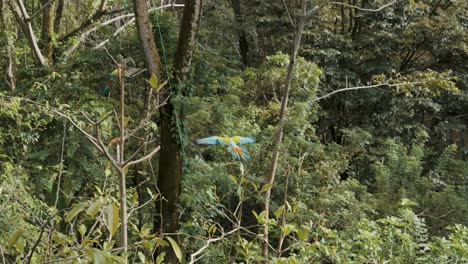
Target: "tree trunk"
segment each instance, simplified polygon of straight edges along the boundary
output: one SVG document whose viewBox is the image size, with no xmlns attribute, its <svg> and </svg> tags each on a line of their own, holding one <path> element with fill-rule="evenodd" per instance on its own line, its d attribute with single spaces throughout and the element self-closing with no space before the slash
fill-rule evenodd
<svg viewBox="0 0 468 264">
<path fill-rule="evenodd" d="M 118 68 L 119 88 L 120 92 L 120 135 L 118 162 L 120 167 L 119 174 L 119 183 L 120 205 L 120 216 L 121 226 L 120 224 L 121 232 L 121 243 L 120 245 L 123 249 L 123 253 L 127 252 L 128 248 L 128 228 L 127 217 L 126 194 L 126 184 L 125 155 L 124 156 L 125 150 L 125 103 L 124 101 L 125 97 L 124 72 L 123 65 L 119 65 Z M 125 262 L 127 262 L 126 257 L 125 258 Z"/>
<path fill-rule="evenodd" d="M 6 58 L 7 61 L 5 67 L 5 79 L 10 89 L 14 91 L 16 88 L 16 70 L 17 66 L 16 59 L 16 54 L 14 44 L 14 40 L 12 35 L 16 35 L 16 28 L 12 27 L 5 10 L 5 0 L 0 0 L 0 25 L 2 29 L 2 38 L 5 44 Z"/>
<path fill-rule="evenodd" d="M 57 6 L 55 13 L 54 24 L 53 28 L 55 33 L 55 34 L 59 34 L 63 16 L 65 3 L 65 0 L 59 0 Z"/>
<path fill-rule="evenodd" d="M 239 44 L 239 48 L 242 61 L 245 66 L 249 66 L 249 62 L 248 53 L 249 48 L 245 30 L 244 27 L 244 20 L 241 7 L 241 0 L 231 0 L 232 5 L 235 18 L 237 25 L 237 32 L 239 40 L 238 39 Z"/>
<path fill-rule="evenodd" d="M 148 9 L 147 5 L 146 0 L 134 0 L 134 10 L 136 21 L 137 28 L 140 40 L 142 44 L 143 50 L 145 57 L 146 66 L 150 75 L 154 74 L 160 82 L 161 79 L 162 65 L 155 41 L 155 40 L 148 14 Z M 148 87 L 145 100 L 145 104 L 146 114 L 150 113 L 149 109 L 151 104 L 150 104 L 152 92 L 152 88 Z"/>
<path fill-rule="evenodd" d="M 48 62 L 52 62 L 54 46 L 53 45 L 52 39 L 54 32 L 54 3 L 48 4 L 49 0 L 42 0 L 41 2 L 44 7 L 42 11 L 42 32 L 41 37 L 42 49 L 46 58 Z"/>
<path fill-rule="evenodd" d="M 31 50 L 41 66 L 47 67 L 46 59 L 44 57 L 38 45 L 37 41 L 31 22 L 30 18 L 25 8 L 23 0 L 18 0 L 18 6 L 12 1 L 8 1 L 9 6 L 14 14 L 16 19 L 24 33 L 27 37 L 30 43 Z"/>
<path fill-rule="evenodd" d="M 160 116 L 161 142 L 161 149 L 159 162 L 158 181 L 158 187 L 164 200 L 161 204 L 160 210 L 163 223 L 160 223 L 162 233 L 173 233 L 177 231 L 179 214 L 177 210 L 177 206 L 181 189 L 182 171 L 181 145 L 178 141 L 180 130 L 176 123 L 182 124 L 180 112 L 175 110 L 173 102 L 170 99 L 167 104 L 162 107 Z M 176 91 L 179 83 L 183 83 L 188 79 L 191 68 L 192 55 L 196 42 L 196 36 L 199 28 L 202 4 L 202 0 L 187 0 L 185 2 L 173 68 L 173 81 L 172 94 L 181 94 L 181 91 Z M 172 252 L 168 252 L 168 262 L 176 262 L 176 258 Z"/>
<path fill-rule="evenodd" d="M 163 200 L 157 203 L 158 210 L 161 214 L 162 223 L 155 224 L 155 228 L 159 227 L 161 233 L 173 233 L 177 231 L 179 214 L 177 208 L 181 187 L 182 173 L 182 161 L 180 151 L 180 145 L 177 140 L 179 130 L 175 124 L 177 119 L 182 118 L 175 113 L 173 102 L 169 99 L 165 105 L 160 108 L 160 143 L 161 147 L 159 159 L 158 181 L 157 184 Z M 160 95 L 164 97 L 178 94 L 177 88 L 177 84 L 185 82 L 190 74 L 192 54 L 194 48 L 201 15 L 202 0 L 186 0 L 181 23 L 178 42 L 173 69 L 172 81 L 173 85 L 171 93 L 167 91 Z M 155 74 L 161 81 L 161 61 L 155 43 L 148 16 L 147 8 L 145 0 L 134 0 L 135 15 L 139 34 L 142 44 L 149 73 Z M 167 249 L 165 261 L 169 263 L 177 262 L 177 258 L 171 249 Z M 159 222 L 159 217 L 155 222 Z"/>
<path fill-rule="evenodd" d="M 268 258 L 269 250 L 269 228 L 268 224 L 269 220 L 270 200 L 271 192 L 275 177 L 279 158 L 280 148 L 283 139 L 284 125 L 286 118 L 289 95 L 292 81 L 294 74 L 296 60 L 302 37 L 304 28 L 306 22 L 304 16 L 306 13 L 306 1 L 303 0 L 302 15 L 300 18 L 300 22 L 295 27 L 294 37 L 287 74 L 285 81 L 283 93 L 277 130 L 274 140 L 273 151 L 273 155 L 269 171 L 266 176 L 265 183 L 270 186 L 265 193 L 265 201 L 264 205 L 265 217 L 264 234 L 263 253 L 266 263 Z"/>
</svg>

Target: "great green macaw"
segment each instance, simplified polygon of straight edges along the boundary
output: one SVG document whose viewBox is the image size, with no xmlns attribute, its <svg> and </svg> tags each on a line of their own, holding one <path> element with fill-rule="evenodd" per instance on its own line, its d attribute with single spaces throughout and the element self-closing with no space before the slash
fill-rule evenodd
<svg viewBox="0 0 468 264">
<path fill-rule="evenodd" d="M 195 140 L 199 144 L 219 144 L 227 146 L 227 149 L 232 155 L 236 160 L 248 160 L 249 156 L 247 150 L 243 147 L 237 146 L 240 145 L 254 143 L 255 139 L 251 137 L 247 137 L 237 136 L 231 137 L 223 136 L 225 137 L 213 136 L 205 138 Z"/>
<path fill-rule="evenodd" d="M 102 95 L 106 96 L 110 96 L 112 88 L 112 87 L 116 81 L 117 83 L 118 75 L 118 71 L 119 70 L 115 69 L 113 71 L 106 75 L 106 82 L 104 86 L 102 86 L 100 90 Z M 125 77 L 128 78 L 132 78 L 140 74 L 141 73 L 146 71 L 147 70 L 143 68 L 127 67 L 125 70 Z"/>
<path fill-rule="evenodd" d="M 101 94 L 105 96 L 110 96 L 113 84 L 116 82 L 118 75 L 118 70 L 116 69 L 111 72 L 112 73 L 107 74 L 106 79 L 106 83 L 100 90 Z"/>
</svg>

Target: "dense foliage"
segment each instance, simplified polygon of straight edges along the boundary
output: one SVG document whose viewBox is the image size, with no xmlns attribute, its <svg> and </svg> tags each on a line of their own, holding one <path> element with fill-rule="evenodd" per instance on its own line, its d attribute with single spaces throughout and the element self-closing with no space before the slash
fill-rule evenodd
<svg viewBox="0 0 468 264">
<path fill-rule="evenodd" d="M 132 17 L 119 16 L 132 13 L 132 1 L 49 1 L 21 0 L 30 15 L 39 11 L 39 16 L 21 22 L 15 16 L 14 5 L 2 0 L 1 11 L 0 61 L 5 77 L 0 80 L 0 259 L 5 263 L 165 263 L 169 247 L 181 263 L 468 263 L 468 32 L 468 1 L 458 0 L 385 1 L 381 0 L 325 1 L 228 1 L 214 0 L 205 2 L 189 81 L 176 85 L 169 76 L 176 50 L 182 9 L 178 6 L 168 6 L 150 14 L 156 42 L 163 64 L 162 80 L 156 80 L 145 72 L 125 77 L 125 117 L 120 119 L 119 81 L 115 77 L 116 62 L 123 62 L 130 68 L 145 68 L 145 59 Z M 163 219 L 157 209 L 164 200 L 157 187 L 158 154 L 143 162 L 120 169 L 106 155 L 119 156 L 120 128 L 126 126 L 125 155 L 129 160 L 142 158 L 161 142 L 158 137 L 161 115 L 156 104 L 164 104 L 164 97 L 154 103 L 146 101 L 148 88 L 156 91 L 168 89 L 175 114 L 173 136 L 182 149 L 183 174 L 177 235 L 160 232 Z M 308 17 L 294 70 L 274 184 L 265 184 L 265 176 L 270 169 L 281 106 L 293 41 L 294 23 L 300 20 L 301 2 L 309 9 L 318 7 L 313 16 Z M 195 139 L 213 135 L 252 136 L 257 142 L 246 146 L 251 158 L 244 162 L 234 160 L 224 147 L 196 145 Z M 126 253 L 119 245 L 121 216 L 119 175 L 126 175 L 129 248 Z M 49 65 L 41 66 L 26 33 L 28 22 L 36 33 Z M 55 16 L 55 32 L 48 39 L 47 14 L 50 10 Z M 269 227 L 269 253 L 265 256 L 262 246 L 265 226 Z M 89 140 L 85 132 L 106 144 L 107 154 Z M 271 187 L 269 214 L 264 211 L 265 193 Z M 168 1 L 150 1 L 150 7 L 164 6 Z"/>
</svg>

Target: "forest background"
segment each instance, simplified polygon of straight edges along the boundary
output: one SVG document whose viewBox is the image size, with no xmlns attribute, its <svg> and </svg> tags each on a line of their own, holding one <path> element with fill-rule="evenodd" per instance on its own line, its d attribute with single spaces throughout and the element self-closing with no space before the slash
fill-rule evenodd
<svg viewBox="0 0 468 264">
<path fill-rule="evenodd" d="M 3 77 L 0 81 L 0 263 L 403 263 L 468 263 L 468 68 L 468 2 L 464 0 L 271 0 L 187 0 L 183 1 L 105 0 L 0 0 L 0 63 Z M 256 143 L 245 145 L 251 159 L 237 162 L 222 146 L 196 145 L 195 139 L 211 136 L 254 136 Z"/>
</svg>

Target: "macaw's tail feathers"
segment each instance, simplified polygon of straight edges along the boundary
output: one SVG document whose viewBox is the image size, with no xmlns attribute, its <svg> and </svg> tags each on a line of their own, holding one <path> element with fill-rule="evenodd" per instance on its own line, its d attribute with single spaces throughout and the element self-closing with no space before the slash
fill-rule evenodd
<svg viewBox="0 0 468 264">
<path fill-rule="evenodd" d="M 228 146 L 227 149 L 231 154 L 234 158 L 236 160 L 243 160 L 245 161 L 249 159 L 250 157 L 246 149 L 236 146 Z"/>
</svg>

